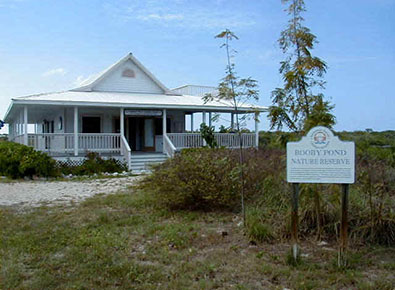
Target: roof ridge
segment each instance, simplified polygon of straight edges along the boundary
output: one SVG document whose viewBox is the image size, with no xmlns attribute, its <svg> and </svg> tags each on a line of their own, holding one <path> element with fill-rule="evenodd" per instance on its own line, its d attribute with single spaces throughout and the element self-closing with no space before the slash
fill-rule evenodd
<svg viewBox="0 0 395 290">
<path fill-rule="evenodd" d="M 153 75 L 138 59 L 134 57 L 134 56 L 130 51 L 127 55 L 116 62 L 100 73 L 94 76 L 93 80 L 88 80 L 87 84 L 72 89 L 69 91 L 90 91 L 108 75 L 112 72 L 122 64 L 129 60 L 130 60 L 150 78 L 157 86 L 163 90 L 166 95 L 170 90 Z"/>
</svg>

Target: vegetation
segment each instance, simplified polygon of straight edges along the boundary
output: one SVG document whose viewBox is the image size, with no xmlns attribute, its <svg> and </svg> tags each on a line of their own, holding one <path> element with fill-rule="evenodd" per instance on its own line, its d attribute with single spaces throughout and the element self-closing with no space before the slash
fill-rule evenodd
<svg viewBox="0 0 395 290">
<path fill-rule="evenodd" d="M 278 133 L 261 133 L 261 144 L 265 144 L 264 150 L 246 150 L 246 197 L 247 213 L 246 228 L 241 227 L 237 189 L 232 188 L 232 178 L 238 178 L 237 171 L 232 165 L 238 163 L 238 153 L 234 151 L 207 148 L 187 151 L 157 167 L 153 173 L 158 179 L 148 177 L 139 188 L 131 188 L 129 192 L 91 198 L 79 205 L 46 207 L 24 210 L 0 207 L 0 289 L 7 289 L 174 289 L 231 288 L 242 289 L 271 288 L 308 289 L 337 288 L 352 289 L 393 289 L 395 252 L 394 247 L 394 167 L 388 154 L 381 154 L 382 149 L 387 153 L 394 149 L 395 135 L 393 131 L 379 133 L 369 132 L 339 133 L 343 138 L 356 140 L 358 149 L 357 183 L 351 186 L 349 215 L 350 235 L 349 265 L 347 269 L 338 269 L 336 256 L 340 198 L 338 186 L 324 186 L 321 190 L 322 214 L 320 218 L 322 227 L 321 242 L 317 241 L 317 219 L 313 194 L 306 188 L 301 189 L 300 212 L 301 256 L 298 264 L 294 264 L 289 253 L 289 201 L 290 189 L 285 182 L 284 150 Z M 168 197 L 158 191 L 161 186 L 170 193 Z M 282 133 L 292 139 L 293 133 Z M 362 151 L 368 143 L 370 150 Z M 204 199 L 197 195 L 204 194 Z"/>
<path fill-rule="evenodd" d="M 227 64 L 225 71 L 225 76 L 218 86 L 218 94 L 208 94 L 203 97 L 204 102 L 215 100 L 223 101 L 224 100 L 231 104 L 234 109 L 236 117 L 236 128 L 231 128 L 238 134 L 239 152 L 238 170 L 239 176 L 239 184 L 238 188 L 240 193 L 241 201 L 241 208 L 243 215 L 243 222 L 245 223 L 246 218 L 245 213 L 245 206 L 244 202 L 245 198 L 245 190 L 244 186 L 245 182 L 244 173 L 245 164 L 244 159 L 242 132 L 244 121 L 247 116 L 246 114 L 240 115 L 239 112 L 239 108 L 247 102 L 254 100 L 257 101 L 259 98 L 257 81 L 250 77 L 246 78 L 241 78 L 236 74 L 235 65 L 232 61 L 236 52 L 230 45 L 231 41 L 239 39 L 233 32 L 227 29 L 216 35 L 216 38 L 222 39 L 224 43 L 220 46 L 225 49 Z"/>
<path fill-rule="evenodd" d="M 331 112 L 333 107 L 329 102 L 324 100 L 324 95 L 315 91 L 324 88 L 325 81 L 322 79 L 328 66 L 320 58 L 312 56 L 311 51 L 317 42 L 316 37 L 307 27 L 303 26 L 304 19 L 301 15 L 305 10 L 304 0 L 282 0 L 285 4 L 290 3 L 286 10 L 290 18 L 288 25 L 282 33 L 278 41 L 281 49 L 286 56 L 285 60 L 281 62 L 279 71 L 283 78 L 284 84 L 283 88 L 276 88 L 272 93 L 272 100 L 273 104 L 270 108 L 269 115 L 272 129 L 276 128 L 280 130 L 284 127 L 294 131 L 306 131 L 315 126 L 321 125 L 331 127 L 335 122 L 335 118 Z"/>
<path fill-rule="evenodd" d="M 155 204 L 171 210 L 203 210 L 207 211 L 224 210 L 235 212 L 241 211 L 237 201 L 238 183 L 233 181 L 238 179 L 237 151 L 224 149 L 195 149 L 185 151 L 176 157 L 155 168 L 153 174 L 147 177 L 142 184 L 143 189 L 153 194 Z M 285 150 L 267 149 L 265 150 L 246 150 L 245 163 L 245 192 L 247 213 L 246 226 L 247 233 L 255 242 L 268 241 L 287 241 L 289 233 L 291 187 L 285 182 Z M 349 223 L 351 240 L 356 244 L 363 243 L 390 245 L 395 244 L 395 219 L 393 210 L 395 201 L 395 168 L 384 162 L 373 158 L 357 158 L 357 184 L 351 186 Z M 335 241 L 339 228 L 340 196 L 340 187 L 336 185 L 302 185 L 300 195 L 300 233 L 302 238 L 314 238 Z M 317 198 L 320 207 L 317 212 Z"/>
<path fill-rule="evenodd" d="M 35 150 L 31 147 L 16 143 L 5 141 L 0 143 L 0 176 L 5 176 L 12 179 L 24 178 L 43 177 L 47 178 L 52 177 L 58 177 L 62 174 L 83 175 L 92 175 L 106 172 L 110 173 L 127 171 L 126 166 L 111 158 L 106 160 L 102 159 L 97 153 L 88 153 L 84 162 L 80 165 L 71 166 L 66 163 L 58 163 L 46 154 Z"/>
<path fill-rule="evenodd" d="M 33 148 L 23 145 L 6 141 L 0 142 L 0 176 L 6 176 L 13 179 L 27 177 L 32 178 L 33 176 L 44 177 L 52 177 L 57 176 L 57 171 L 55 167 L 55 161 L 46 154 L 36 151 Z"/>
<path fill-rule="evenodd" d="M 230 212 L 195 212 L 185 211 L 169 212 L 156 207 L 151 195 L 141 191 L 131 190 L 131 192 L 91 198 L 79 205 L 71 206 L 44 207 L 27 211 L 19 211 L 9 208 L 0 209 L 0 289 L 215 289 L 284 289 L 392 289 L 395 254 L 392 248 L 374 247 L 353 247 L 350 251 L 350 269 L 340 271 L 335 264 L 336 242 L 321 247 L 311 241 L 301 242 L 303 254 L 302 263 L 296 267 L 288 265 L 286 252 L 289 246 L 283 243 L 254 245 L 244 234 L 243 228 L 238 226 L 240 219 Z"/>
<path fill-rule="evenodd" d="M 200 127 L 200 131 L 203 139 L 205 140 L 208 147 L 213 148 L 217 148 L 218 146 L 218 145 L 215 139 L 214 132 L 214 127 L 212 126 L 210 127 L 208 126 L 204 123 L 202 123 Z"/>
<path fill-rule="evenodd" d="M 86 158 L 82 164 L 80 165 L 71 166 L 66 163 L 59 163 L 58 167 L 62 174 L 69 175 L 67 174 L 78 175 L 88 175 L 90 176 L 95 174 L 120 172 L 127 171 L 127 168 L 125 164 L 119 162 L 115 159 L 111 158 L 107 159 L 102 159 L 98 153 L 93 152 L 89 152 L 86 156 Z"/>
<path fill-rule="evenodd" d="M 203 148 L 199 149 L 182 150 L 181 154 L 156 167 L 151 175 L 147 176 L 141 186 L 146 190 L 154 194 L 158 204 L 162 205 L 171 210 L 179 209 L 184 210 L 224 210 L 237 211 L 241 210 L 238 200 L 240 189 L 239 177 L 238 154 L 237 150 Z M 259 163 L 260 160 L 269 159 L 269 154 L 272 154 L 272 161 L 276 158 L 281 159 L 280 155 L 272 151 L 265 153 L 261 151 L 251 150 L 246 150 L 244 164 L 245 177 L 244 182 L 244 188 L 245 198 L 249 200 L 259 195 L 262 189 L 264 180 L 261 178 L 280 170 L 279 162 L 270 162 Z"/>
</svg>

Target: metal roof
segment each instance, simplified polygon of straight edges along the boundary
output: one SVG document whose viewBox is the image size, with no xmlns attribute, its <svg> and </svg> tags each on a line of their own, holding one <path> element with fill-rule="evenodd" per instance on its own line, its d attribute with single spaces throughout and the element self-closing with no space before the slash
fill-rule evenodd
<svg viewBox="0 0 395 290">
<path fill-rule="evenodd" d="M 115 104 L 132 107 L 135 106 L 145 105 L 153 107 L 172 107 L 176 108 L 180 107 L 192 109 L 200 109 L 204 108 L 209 109 L 230 110 L 234 110 L 232 103 L 223 100 L 219 101 L 212 101 L 205 103 L 200 96 L 165 94 L 143 94 L 131 93 L 109 92 L 97 92 L 66 91 L 60 92 L 32 95 L 23 97 L 12 98 L 13 104 L 31 104 L 51 104 L 74 105 L 78 103 L 87 105 L 92 104 L 99 104 L 111 106 Z M 266 107 L 256 106 L 248 104 L 245 104 L 239 107 L 240 111 L 263 110 L 267 109 Z"/>
</svg>

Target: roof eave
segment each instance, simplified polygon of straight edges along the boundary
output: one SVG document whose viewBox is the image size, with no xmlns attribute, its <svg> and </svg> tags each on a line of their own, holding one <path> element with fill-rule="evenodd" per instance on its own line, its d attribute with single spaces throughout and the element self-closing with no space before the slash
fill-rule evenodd
<svg viewBox="0 0 395 290">
<path fill-rule="evenodd" d="M 127 103 L 120 103 L 116 102 L 112 103 L 96 102 L 69 101 L 60 101 L 38 100 L 17 100 L 13 99 L 10 107 L 14 104 L 27 105 L 31 104 L 40 105 L 52 105 L 75 106 L 85 106 L 108 107 L 126 107 L 145 108 L 168 109 L 183 109 L 190 110 L 223 111 L 230 112 L 235 111 L 234 107 L 228 106 L 202 105 L 187 105 L 165 104 L 149 104 Z M 242 108 L 238 108 L 238 112 L 265 112 L 269 109 L 266 107 L 253 107 Z"/>
<path fill-rule="evenodd" d="M 12 109 L 14 103 L 14 99 L 12 99 L 10 104 L 4 116 L 4 122 L 7 123 L 8 123 L 9 119 L 9 116 Z"/>
</svg>

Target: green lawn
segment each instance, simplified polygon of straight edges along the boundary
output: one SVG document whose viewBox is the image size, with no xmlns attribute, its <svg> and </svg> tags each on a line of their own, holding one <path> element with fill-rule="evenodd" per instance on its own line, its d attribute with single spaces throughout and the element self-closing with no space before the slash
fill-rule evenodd
<svg viewBox="0 0 395 290">
<path fill-rule="evenodd" d="M 114 195 L 90 198 L 80 205 L 70 206 L 46 207 L 22 212 L 17 209 L 0 208 L 0 289 L 210 289 L 214 288 L 225 289 L 315 289 L 393 289 L 395 282 L 395 248 L 366 248 L 353 246 L 350 255 L 350 267 L 346 271 L 336 268 L 336 245 L 318 246 L 312 241 L 302 241 L 303 258 L 302 264 L 296 267 L 288 266 L 286 259 L 289 247 L 286 243 L 252 245 L 243 233 L 239 217 L 228 213 L 213 213 L 187 212 L 169 213 L 163 210 L 155 209 L 149 195 L 131 189 L 130 193 L 121 193 Z"/>
</svg>

